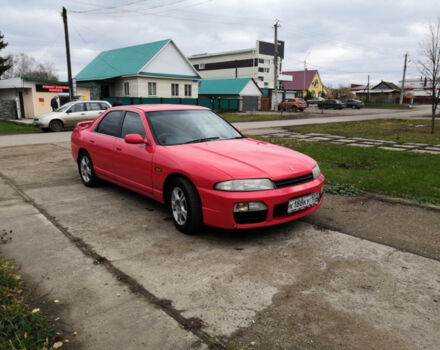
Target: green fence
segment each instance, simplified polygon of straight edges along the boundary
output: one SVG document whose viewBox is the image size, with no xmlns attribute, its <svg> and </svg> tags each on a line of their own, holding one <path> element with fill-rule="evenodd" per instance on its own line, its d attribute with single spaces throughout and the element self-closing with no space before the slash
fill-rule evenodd
<svg viewBox="0 0 440 350">
<path fill-rule="evenodd" d="M 114 97 L 105 97 L 102 99 L 106 101 L 113 105 L 117 98 L 122 105 L 149 104 L 178 104 L 193 105 L 197 105 L 205 107 L 216 110 L 227 111 L 232 111 L 234 112 L 239 111 L 240 101 L 239 99 L 220 99 L 200 98 L 195 99 L 187 98 L 158 98 L 130 97 L 122 97 L 118 98 Z"/>
</svg>

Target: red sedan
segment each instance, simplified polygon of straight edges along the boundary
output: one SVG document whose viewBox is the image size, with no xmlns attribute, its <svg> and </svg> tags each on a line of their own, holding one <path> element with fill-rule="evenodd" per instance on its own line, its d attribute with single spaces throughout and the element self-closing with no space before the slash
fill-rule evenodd
<svg viewBox="0 0 440 350">
<path fill-rule="evenodd" d="M 227 229 L 246 229 L 279 224 L 297 219 L 315 211 L 322 203 L 324 178 L 315 160 L 305 155 L 287 148 L 244 137 L 240 132 L 215 113 L 205 107 L 177 105 L 158 105 L 117 106 L 108 110 L 93 121 L 78 123 L 72 134 L 71 147 L 73 157 L 77 163 L 82 182 L 89 187 L 98 186 L 101 180 L 106 180 L 152 198 L 169 206 L 175 227 L 185 233 L 194 233 L 200 230 L 204 224 Z"/>
</svg>

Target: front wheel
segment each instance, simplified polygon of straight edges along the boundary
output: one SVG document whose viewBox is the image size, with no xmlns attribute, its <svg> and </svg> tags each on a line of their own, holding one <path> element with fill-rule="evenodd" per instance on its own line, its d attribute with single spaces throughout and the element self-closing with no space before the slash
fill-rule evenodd
<svg viewBox="0 0 440 350">
<path fill-rule="evenodd" d="M 59 132 L 63 130 L 63 123 L 59 120 L 52 120 L 49 125 L 49 129 L 53 132 Z"/>
<path fill-rule="evenodd" d="M 92 187 L 96 187 L 100 185 L 100 179 L 97 177 L 93 168 L 93 164 L 91 159 L 88 153 L 83 152 L 79 157 L 78 162 L 78 168 L 81 179 L 85 186 Z"/>
<path fill-rule="evenodd" d="M 201 203 L 199 196 L 196 189 L 192 183 L 186 179 L 182 178 L 177 178 L 172 184 L 170 193 L 169 206 L 174 224 L 179 231 L 186 234 L 194 234 L 200 231 L 203 226 Z"/>
</svg>

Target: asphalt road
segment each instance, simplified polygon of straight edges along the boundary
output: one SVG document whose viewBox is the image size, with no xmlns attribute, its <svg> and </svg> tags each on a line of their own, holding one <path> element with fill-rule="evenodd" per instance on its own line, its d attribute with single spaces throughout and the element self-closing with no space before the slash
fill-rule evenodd
<svg viewBox="0 0 440 350">
<path fill-rule="evenodd" d="M 239 126 L 243 132 L 250 134 L 257 134 L 263 131 L 267 133 L 267 129 L 274 129 L 289 126 L 330 123 L 367 120 L 394 118 L 410 119 L 429 116 L 430 110 L 430 106 L 417 106 L 411 110 L 383 110 L 376 109 L 366 110 L 344 110 L 340 111 L 326 110 L 323 115 L 319 114 L 318 109 L 313 107 L 310 112 L 304 113 L 294 113 L 295 119 L 286 120 L 263 121 L 234 123 L 234 125 Z M 66 141 L 70 141 L 71 131 L 64 131 L 66 132 L 54 133 L 22 134 L 10 135 L 0 135 L 0 147 L 7 147 L 11 146 L 53 143 Z"/>
<path fill-rule="evenodd" d="M 417 207 L 380 204 L 361 198 L 342 199 L 331 195 L 320 211 L 307 220 L 259 230 L 243 231 L 225 231 L 208 228 L 198 236 L 181 235 L 174 227 L 169 214 L 163 206 L 144 197 L 110 184 L 92 190 L 82 185 L 70 153 L 69 142 L 0 148 L 0 228 L 11 232 L 12 240 L 1 247 L 1 253 L 21 264 L 25 279 L 41 297 L 41 309 L 49 312 L 63 330 L 62 337 L 70 339 L 63 349 L 205 349 L 214 344 L 234 344 L 251 349 L 421 349 L 436 349 L 440 343 L 440 265 L 438 258 L 438 241 L 439 214 Z M 68 134 L 42 134 L 48 137 Z"/>
</svg>

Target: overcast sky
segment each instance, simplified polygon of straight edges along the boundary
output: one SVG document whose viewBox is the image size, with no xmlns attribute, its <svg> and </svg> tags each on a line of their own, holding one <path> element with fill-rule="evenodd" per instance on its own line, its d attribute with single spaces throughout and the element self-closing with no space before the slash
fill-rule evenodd
<svg viewBox="0 0 440 350">
<path fill-rule="evenodd" d="M 66 79 L 67 73 L 62 19 L 60 14 L 63 5 L 68 11 L 73 75 L 77 73 L 101 51 L 170 38 L 178 45 L 185 55 L 207 52 L 217 52 L 255 47 L 255 40 L 273 41 L 273 25 L 276 19 L 280 20 L 279 39 L 286 42 L 286 53 L 283 63 L 283 70 L 302 70 L 306 59 L 308 69 L 318 69 L 325 84 L 335 87 L 341 84 L 366 83 L 368 73 L 373 83 L 382 80 L 397 82 L 401 79 L 404 55 L 407 51 L 410 59 L 407 77 L 420 76 L 414 63 L 419 53 L 419 43 L 426 33 L 428 25 L 435 22 L 440 15 L 440 0 L 362 0 L 354 1 L 340 0 L 314 1 L 292 0 L 122 0 L 63 0 L 59 1 L 39 0 L 0 0 L 0 29 L 9 45 L 0 55 L 24 52 L 34 57 L 41 62 L 53 62 L 60 79 Z"/>
</svg>

